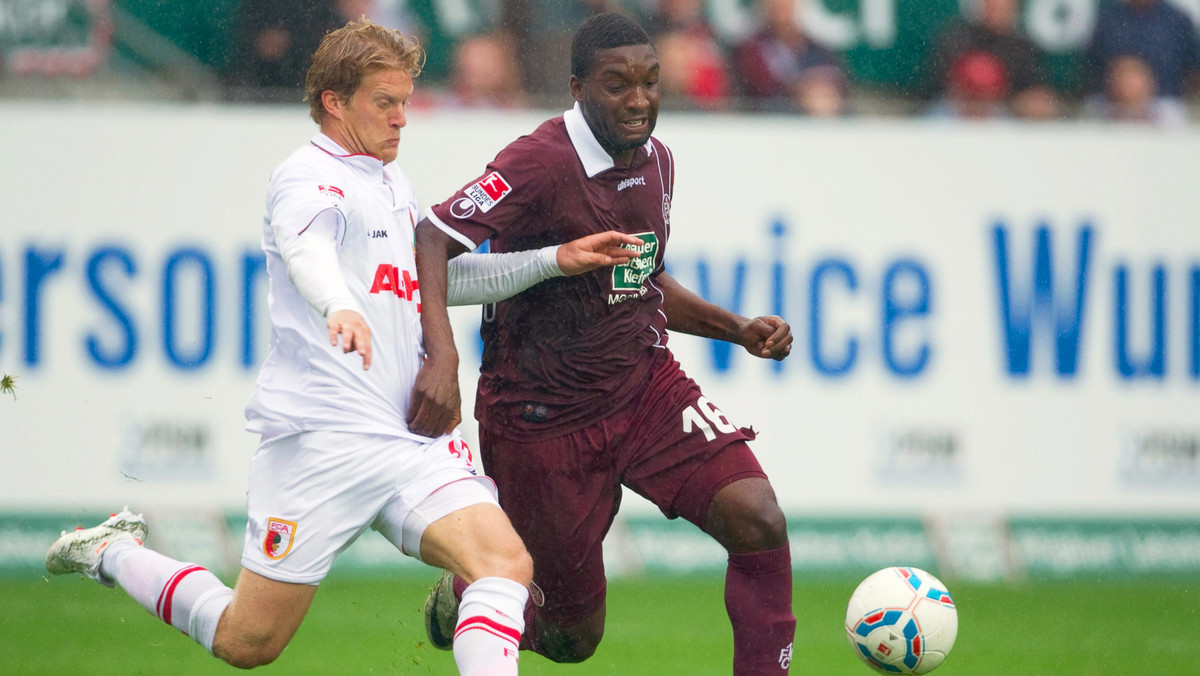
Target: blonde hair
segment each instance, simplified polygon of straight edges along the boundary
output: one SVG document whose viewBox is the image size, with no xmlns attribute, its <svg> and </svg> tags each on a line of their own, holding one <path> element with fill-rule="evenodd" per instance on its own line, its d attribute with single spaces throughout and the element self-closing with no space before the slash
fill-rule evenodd
<svg viewBox="0 0 1200 676">
<path fill-rule="evenodd" d="M 325 35 L 312 57 L 305 81 L 305 101 L 310 104 L 310 117 L 320 125 L 326 113 L 321 99 L 323 91 L 330 90 L 344 101 L 349 100 L 367 75 L 382 70 L 401 70 L 416 78 L 420 73 L 425 61 L 425 53 L 415 38 L 408 37 L 396 30 L 383 27 L 363 18 L 349 23 Z"/>
</svg>

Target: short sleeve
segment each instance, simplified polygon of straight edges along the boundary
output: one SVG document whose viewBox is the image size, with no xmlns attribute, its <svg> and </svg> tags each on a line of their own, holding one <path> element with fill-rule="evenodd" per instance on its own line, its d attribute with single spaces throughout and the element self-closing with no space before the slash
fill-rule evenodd
<svg viewBox="0 0 1200 676">
<path fill-rule="evenodd" d="M 447 200 L 430 208 L 428 215 L 437 226 L 465 245 L 468 239 L 475 247 L 498 234 L 513 235 L 529 224 L 543 221 L 537 215 L 548 213 L 553 195 L 553 180 L 549 171 L 533 156 L 536 146 L 518 140 L 506 148 L 488 165 L 483 174 L 457 191 Z"/>
</svg>

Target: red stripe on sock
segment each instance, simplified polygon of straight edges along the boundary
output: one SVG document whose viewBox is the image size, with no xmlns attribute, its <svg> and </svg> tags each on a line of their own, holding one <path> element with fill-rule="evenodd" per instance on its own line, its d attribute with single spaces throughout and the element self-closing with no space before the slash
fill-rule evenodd
<svg viewBox="0 0 1200 676">
<path fill-rule="evenodd" d="M 512 642 L 515 646 L 519 644 L 520 634 L 515 628 L 483 616 L 474 616 L 461 620 L 454 635 L 455 641 L 464 631 L 477 630 L 483 630 Z"/>
<path fill-rule="evenodd" d="M 173 597 L 176 589 L 182 580 L 188 575 L 195 572 L 205 570 L 202 566 L 191 566 L 178 571 L 170 578 L 160 594 L 156 607 L 158 616 L 167 624 L 171 624 Z"/>
</svg>

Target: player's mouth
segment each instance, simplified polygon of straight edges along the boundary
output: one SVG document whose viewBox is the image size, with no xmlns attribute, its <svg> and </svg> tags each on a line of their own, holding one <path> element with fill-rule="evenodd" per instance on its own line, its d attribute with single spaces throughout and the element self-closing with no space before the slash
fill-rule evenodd
<svg viewBox="0 0 1200 676">
<path fill-rule="evenodd" d="M 648 118 L 637 118 L 635 119 L 622 121 L 621 124 L 622 128 L 632 131 L 641 131 L 647 128 L 649 123 Z"/>
</svg>

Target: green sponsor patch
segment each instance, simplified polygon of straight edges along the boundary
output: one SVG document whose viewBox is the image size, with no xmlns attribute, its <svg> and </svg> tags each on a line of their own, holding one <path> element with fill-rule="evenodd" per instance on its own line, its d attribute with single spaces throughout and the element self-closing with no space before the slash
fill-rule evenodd
<svg viewBox="0 0 1200 676">
<path fill-rule="evenodd" d="M 650 232 L 633 235 L 644 241 L 642 245 L 635 247 L 626 247 L 638 250 L 639 256 L 627 263 L 618 265 L 613 268 L 612 290 L 617 291 L 635 291 L 641 288 L 645 280 L 655 269 L 659 244 L 656 234 Z"/>
</svg>

